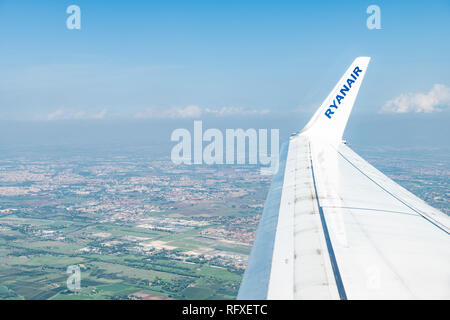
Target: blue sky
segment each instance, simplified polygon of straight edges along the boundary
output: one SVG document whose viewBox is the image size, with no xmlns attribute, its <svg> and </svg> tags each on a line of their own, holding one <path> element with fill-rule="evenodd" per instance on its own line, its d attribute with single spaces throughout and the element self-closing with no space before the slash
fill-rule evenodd
<svg viewBox="0 0 450 320">
<path fill-rule="evenodd" d="M 354 58 L 362 55 L 371 56 L 372 60 L 354 111 L 356 115 L 376 114 L 389 103 L 408 105 L 406 112 L 414 112 L 419 107 L 412 105 L 417 97 L 431 100 L 432 111 L 439 109 L 442 116 L 448 117 L 450 84 L 450 3 L 446 1 L 323 1 L 319 2 L 288 1 L 147 1 L 0 1 L 0 120 L 31 120 L 147 118 L 211 115 L 285 114 L 290 117 L 294 114 L 303 122 L 319 105 Z M 81 30 L 67 30 L 66 25 L 66 7 L 76 3 L 81 9 Z M 368 30 L 366 9 L 372 3 L 381 8 L 381 30 Z M 430 115 L 417 112 L 417 117 Z M 436 84 L 441 86 L 432 91 Z"/>
</svg>

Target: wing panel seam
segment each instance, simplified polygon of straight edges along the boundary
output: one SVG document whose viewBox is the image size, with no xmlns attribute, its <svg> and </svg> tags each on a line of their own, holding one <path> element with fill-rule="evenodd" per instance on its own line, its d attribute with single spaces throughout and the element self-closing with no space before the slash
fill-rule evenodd
<svg viewBox="0 0 450 320">
<path fill-rule="evenodd" d="M 403 204 L 418 214 L 424 219 L 432 224 L 444 232 L 448 235 L 450 235 L 450 233 L 440 226 L 434 221 L 431 218 L 427 217 L 419 211 L 398 197 L 396 196 L 391 192 L 386 189 L 365 173 L 348 159 L 338 150 L 336 150 L 340 156 L 344 159 L 351 165 L 367 178 L 374 183 L 384 191 Z"/>
<path fill-rule="evenodd" d="M 312 176 L 313 184 L 318 208 L 321 222 L 324 234 L 329 256 L 335 280 L 339 295 L 341 300 L 347 300 L 346 292 L 344 286 L 340 273 L 336 258 L 331 240 L 323 210 L 321 206 L 317 189 L 312 158 L 310 144 L 309 146 L 310 156 L 310 160 Z"/>
</svg>

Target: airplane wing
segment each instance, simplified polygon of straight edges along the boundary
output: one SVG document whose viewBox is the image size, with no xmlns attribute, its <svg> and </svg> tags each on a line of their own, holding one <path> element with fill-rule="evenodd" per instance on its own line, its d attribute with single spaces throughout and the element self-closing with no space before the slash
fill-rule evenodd
<svg viewBox="0 0 450 320">
<path fill-rule="evenodd" d="M 370 60 L 368 57 L 359 57 L 352 64 L 303 130 L 290 138 L 281 150 L 279 169 L 272 182 L 247 266 L 237 299 L 450 299 L 450 217 L 433 208 L 391 180 L 360 157 L 342 142 L 342 135 Z"/>
</svg>

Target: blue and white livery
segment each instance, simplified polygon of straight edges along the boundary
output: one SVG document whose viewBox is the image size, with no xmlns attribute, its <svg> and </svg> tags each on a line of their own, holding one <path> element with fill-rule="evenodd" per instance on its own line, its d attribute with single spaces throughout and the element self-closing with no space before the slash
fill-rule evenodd
<svg viewBox="0 0 450 320">
<path fill-rule="evenodd" d="M 370 61 L 369 57 L 359 57 L 351 65 L 302 131 L 290 138 L 281 151 L 280 169 L 273 179 L 247 267 L 237 299 L 450 299 L 450 218 L 427 204 L 391 180 L 352 151 L 342 140 L 343 133 Z"/>
</svg>

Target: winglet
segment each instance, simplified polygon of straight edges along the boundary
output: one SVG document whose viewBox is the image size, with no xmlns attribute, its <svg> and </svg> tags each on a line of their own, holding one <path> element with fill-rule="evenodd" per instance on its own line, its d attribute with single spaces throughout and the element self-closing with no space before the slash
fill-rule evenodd
<svg viewBox="0 0 450 320">
<path fill-rule="evenodd" d="M 304 128 L 301 132 L 301 135 L 306 135 L 313 138 L 327 141 L 333 143 L 340 143 L 349 117 L 363 79 L 366 73 L 370 59 L 370 57 L 358 57 L 347 70 Z"/>
</svg>

